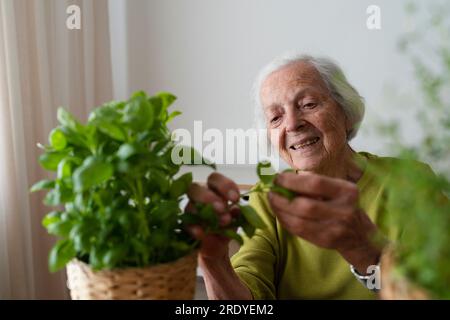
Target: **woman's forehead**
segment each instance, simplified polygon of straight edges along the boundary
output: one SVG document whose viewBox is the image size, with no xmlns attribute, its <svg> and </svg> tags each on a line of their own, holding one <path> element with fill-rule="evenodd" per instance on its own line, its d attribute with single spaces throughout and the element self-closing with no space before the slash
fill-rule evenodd
<svg viewBox="0 0 450 320">
<path fill-rule="evenodd" d="M 305 62 L 298 62 L 284 67 L 271 73 L 262 83 L 261 92 L 262 96 L 274 91 L 292 89 L 296 89 L 299 87 L 310 87 L 315 89 L 320 92 L 327 89 L 325 84 L 316 68 L 310 64 Z"/>
<path fill-rule="evenodd" d="M 320 75 L 313 65 L 304 62 L 301 62 L 286 66 L 270 74 L 264 81 L 261 88 L 261 100 L 275 100 L 282 99 L 283 97 L 287 98 L 287 95 L 297 95 L 299 91 L 303 91 L 306 93 L 324 94 L 328 91 L 326 86 Z M 276 101 L 270 101 L 271 104 Z"/>
</svg>

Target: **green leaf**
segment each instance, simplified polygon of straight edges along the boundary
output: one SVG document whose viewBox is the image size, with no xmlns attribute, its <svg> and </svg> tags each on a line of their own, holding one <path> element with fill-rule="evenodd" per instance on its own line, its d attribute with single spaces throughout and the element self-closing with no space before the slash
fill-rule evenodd
<svg viewBox="0 0 450 320">
<path fill-rule="evenodd" d="M 276 173 L 272 167 L 270 162 L 259 162 L 257 166 L 257 174 L 260 180 L 265 184 L 269 184 L 273 183 L 274 179 L 275 179 Z"/>
<path fill-rule="evenodd" d="M 247 237 L 251 238 L 254 235 L 256 228 L 252 225 L 246 221 L 242 224 L 242 228 L 247 236 Z"/>
<path fill-rule="evenodd" d="M 111 163 L 106 162 L 102 159 L 98 157 L 92 156 L 87 158 L 79 168 L 77 168 L 73 174 L 73 179 L 74 183 L 75 191 L 80 192 L 89 189 L 90 187 L 98 185 L 106 181 L 112 177 L 113 173 L 113 167 Z"/>
<path fill-rule="evenodd" d="M 155 245 L 155 247 L 161 247 L 168 244 L 170 240 L 169 236 L 165 230 L 159 230 L 157 229 L 152 232 L 150 239 L 151 243 Z"/>
<path fill-rule="evenodd" d="M 89 260 L 91 267 L 95 270 L 99 270 L 103 268 L 103 261 L 104 249 L 99 248 L 95 246 L 93 248 L 92 246 L 89 256 Z"/>
<path fill-rule="evenodd" d="M 51 250 L 49 254 L 49 268 L 50 272 L 55 272 L 63 268 L 69 261 L 75 257 L 76 253 L 72 241 L 68 240 L 69 239 L 65 239 L 57 242 L 55 246 Z"/>
<path fill-rule="evenodd" d="M 59 179 L 63 179 L 69 177 L 71 177 L 72 172 L 71 163 L 71 159 L 69 158 L 65 158 L 58 164 L 57 171 L 57 178 Z"/>
<path fill-rule="evenodd" d="M 64 108 L 60 107 L 57 112 L 57 118 L 60 124 L 65 127 L 77 133 L 82 133 L 83 129 L 82 125 L 78 122 L 74 116 L 64 109 Z"/>
<path fill-rule="evenodd" d="M 180 212 L 180 210 L 179 205 L 177 201 L 163 201 L 158 204 L 158 205 L 151 213 L 152 219 L 154 219 L 157 221 L 162 222 L 160 221 L 167 223 L 165 224 L 169 224 L 170 222 L 171 216 L 173 221 L 171 222 L 175 222 L 178 217 L 177 218 L 176 213 Z"/>
<path fill-rule="evenodd" d="M 55 181 L 53 180 L 41 180 L 33 185 L 30 190 L 30 192 L 34 192 L 46 189 L 51 189 L 55 187 Z"/>
<path fill-rule="evenodd" d="M 47 152 L 42 154 L 39 158 L 39 162 L 43 168 L 44 168 L 51 171 L 56 171 L 59 163 L 67 154 L 66 152 L 52 151 L 51 152 Z"/>
<path fill-rule="evenodd" d="M 163 108 L 166 109 L 177 99 L 173 94 L 166 92 L 161 92 L 156 95 L 157 96 L 161 99 Z"/>
<path fill-rule="evenodd" d="M 136 93 L 133 97 L 127 104 L 125 107 L 123 120 L 133 131 L 138 132 L 143 131 L 148 129 L 152 126 L 154 117 L 153 113 L 153 109 L 148 100 L 145 94 Z"/>
<path fill-rule="evenodd" d="M 139 153 L 138 147 L 132 144 L 128 144 L 128 143 L 120 146 L 119 150 L 117 152 L 118 159 L 125 160 L 134 155 Z"/>
<path fill-rule="evenodd" d="M 285 188 L 277 185 L 273 185 L 271 188 L 271 191 L 275 192 L 290 200 L 294 199 L 296 197 L 296 193 L 291 190 Z"/>
<path fill-rule="evenodd" d="M 124 104 L 119 103 L 115 102 L 111 102 L 92 111 L 89 117 L 89 123 L 97 126 L 99 130 L 103 133 L 116 140 L 121 141 L 126 141 L 127 136 L 125 128 L 120 124 L 121 119 L 122 115 L 119 111 L 118 106 L 124 106 Z"/>
<path fill-rule="evenodd" d="M 186 252 L 188 252 L 192 250 L 192 246 L 190 244 L 180 241 L 172 241 L 171 243 L 171 247 L 182 254 Z"/>
<path fill-rule="evenodd" d="M 61 131 L 65 134 L 68 144 L 86 148 L 87 147 L 87 143 L 84 131 L 85 130 L 81 128 L 79 132 L 74 131 L 66 127 L 60 127 Z"/>
<path fill-rule="evenodd" d="M 258 228 L 265 228 L 266 226 L 264 222 L 259 216 L 253 207 L 246 205 L 239 205 L 241 212 L 245 218 L 253 227 Z"/>
<path fill-rule="evenodd" d="M 73 242 L 75 250 L 78 252 L 84 252 L 88 249 L 89 243 L 89 234 L 84 230 L 85 224 L 81 223 L 74 225 L 70 232 L 69 237 Z"/>
<path fill-rule="evenodd" d="M 121 173 L 130 173 L 131 171 L 132 166 L 128 162 L 124 161 L 119 161 L 117 164 L 117 171 Z"/>
<path fill-rule="evenodd" d="M 158 97 L 157 96 L 153 96 L 148 99 L 148 101 L 153 111 L 153 113 L 155 120 L 155 124 L 158 124 L 158 122 L 163 123 L 167 114 L 167 112 L 164 108 L 164 111 L 162 105 L 162 100 Z"/>
<path fill-rule="evenodd" d="M 85 126 L 84 130 L 86 138 L 86 142 L 89 149 L 92 153 L 96 153 L 96 151 L 99 145 L 99 138 L 97 132 L 98 131 L 96 126 L 92 124 L 89 124 Z"/>
<path fill-rule="evenodd" d="M 60 203 L 64 204 L 65 203 L 69 201 L 73 201 L 74 199 L 74 194 L 72 188 L 72 181 L 70 177 L 68 178 L 64 178 L 57 183 L 56 188 L 59 191 L 60 195 Z M 67 185 L 67 182 L 69 182 L 70 186 Z"/>
<path fill-rule="evenodd" d="M 110 269 L 116 266 L 120 260 L 124 257 L 126 253 L 126 249 L 123 245 L 119 245 L 109 249 L 103 256 L 102 258 L 102 262 L 105 267 Z"/>
<path fill-rule="evenodd" d="M 166 123 L 170 122 L 170 121 L 177 116 L 183 114 L 179 111 L 174 111 L 170 114 L 169 115 L 167 119 L 166 118 Z"/>
<path fill-rule="evenodd" d="M 101 120 L 95 123 L 98 127 L 101 132 L 107 135 L 116 140 L 121 141 L 126 141 L 127 137 L 126 138 L 126 134 L 124 131 L 119 125 L 109 122 Z"/>
<path fill-rule="evenodd" d="M 192 182 L 192 173 L 190 172 L 185 174 L 184 174 L 174 181 L 173 182 L 170 188 L 170 194 L 172 198 L 177 198 L 184 194 L 188 191 L 188 189 Z"/>
<path fill-rule="evenodd" d="M 201 224 L 202 220 L 201 217 L 194 213 L 185 213 L 180 217 L 184 225 L 194 225 Z"/>
<path fill-rule="evenodd" d="M 221 234 L 231 239 L 233 239 L 237 241 L 240 245 L 243 245 L 243 240 L 241 236 L 235 231 L 230 229 L 226 229 L 222 231 Z"/>
<path fill-rule="evenodd" d="M 113 101 L 109 103 L 105 104 L 93 110 L 90 114 L 88 120 L 89 123 L 96 123 L 97 121 L 112 122 L 116 122 L 120 121 L 121 115 L 121 114 L 118 110 L 117 105 L 122 105 L 120 104 L 122 103 L 116 104 L 115 105 Z M 123 104 L 122 104 L 123 107 L 125 105 Z"/>
<path fill-rule="evenodd" d="M 152 169 L 150 173 L 150 179 L 152 182 L 156 182 L 162 194 L 166 193 L 169 189 L 170 183 L 168 177 L 162 172 L 156 169 Z"/>
<path fill-rule="evenodd" d="M 43 201 L 45 205 L 50 206 L 56 206 L 60 204 L 61 202 L 61 194 L 58 188 L 56 188 L 51 190 L 46 194 L 46 195 Z"/>
<path fill-rule="evenodd" d="M 67 143 L 67 140 L 64 134 L 61 129 L 57 128 L 55 128 L 50 132 L 49 139 L 50 144 L 53 148 L 55 150 L 62 150 L 66 147 Z"/>
<path fill-rule="evenodd" d="M 44 222 L 47 224 L 46 227 L 48 233 L 57 236 L 64 237 L 68 237 L 70 233 L 73 226 L 73 222 L 69 220 L 67 221 L 58 221 L 50 224 L 48 220 Z"/>
<path fill-rule="evenodd" d="M 46 228 L 51 224 L 53 224 L 61 221 L 61 212 L 57 211 L 52 211 L 46 215 L 43 219 L 42 221 L 42 225 Z"/>
<path fill-rule="evenodd" d="M 123 110 L 126 104 L 125 102 L 121 101 L 111 101 L 103 105 L 105 107 L 111 108 L 119 112 Z"/>
</svg>

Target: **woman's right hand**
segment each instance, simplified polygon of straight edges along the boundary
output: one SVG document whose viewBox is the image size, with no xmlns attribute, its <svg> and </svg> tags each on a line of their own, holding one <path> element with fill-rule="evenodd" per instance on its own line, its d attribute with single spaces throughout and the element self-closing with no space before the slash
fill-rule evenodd
<svg viewBox="0 0 450 320">
<path fill-rule="evenodd" d="M 221 228 L 225 227 L 231 222 L 232 218 L 240 214 L 240 211 L 237 205 L 240 199 L 239 190 L 235 182 L 219 173 L 215 172 L 210 174 L 207 180 L 207 186 L 203 186 L 196 183 L 192 184 L 188 191 L 189 202 L 185 209 L 186 212 L 196 212 L 195 203 L 211 204 L 219 218 Z M 210 261 L 219 260 L 224 258 L 228 259 L 228 247 L 230 239 L 224 236 L 210 234 L 206 234 L 202 227 L 198 225 L 190 225 L 188 228 L 189 232 L 197 239 L 201 241 L 201 245 L 199 253 L 199 258 L 203 260 Z"/>
</svg>

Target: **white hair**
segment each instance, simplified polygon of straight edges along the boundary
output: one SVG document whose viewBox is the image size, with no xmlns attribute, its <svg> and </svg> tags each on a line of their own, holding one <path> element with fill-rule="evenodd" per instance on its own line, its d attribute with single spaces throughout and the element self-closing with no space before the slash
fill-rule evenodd
<svg viewBox="0 0 450 320">
<path fill-rule="evenodd" d="M 330 95 L 334 100 L 343 110 L 346 117 L 350 122 L 351 126 L 347 133 L 347 139 L 348 141 L 355 137 L 363 118 L 365 110 L 364 100 L 353 86 L 349 83 L 340 67 L 332 60 L 328 58 L 317 58 L 307 55 L 295 53 L 288 53 L 276 58 L 261 70 L 255 81 L 252 92 L 255 105 L 255 122 L 257 128 L 266 128 L 266 121 L 260 97 L 261 86 L 266 78 L 275 71 L 279 70 L 288 65 L 300 62 L 305 62 L 311 64 L 317 70 L 329 91 Z"/>
</svg>

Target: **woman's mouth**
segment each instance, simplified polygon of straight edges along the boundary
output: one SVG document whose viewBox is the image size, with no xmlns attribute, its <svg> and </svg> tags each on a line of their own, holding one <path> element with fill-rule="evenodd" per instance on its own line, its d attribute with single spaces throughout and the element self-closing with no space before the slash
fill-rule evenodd
<svg viewBox="0 0 450 320">
<path fill-rule="evenodd" d="M 295 144 L 290 147 L 291 150 L 300 150 L 308 148 L 317 143 L 320 139 L 319 137 L 315 137 L 301 142 L 302 143 Z"/>
</svg>

